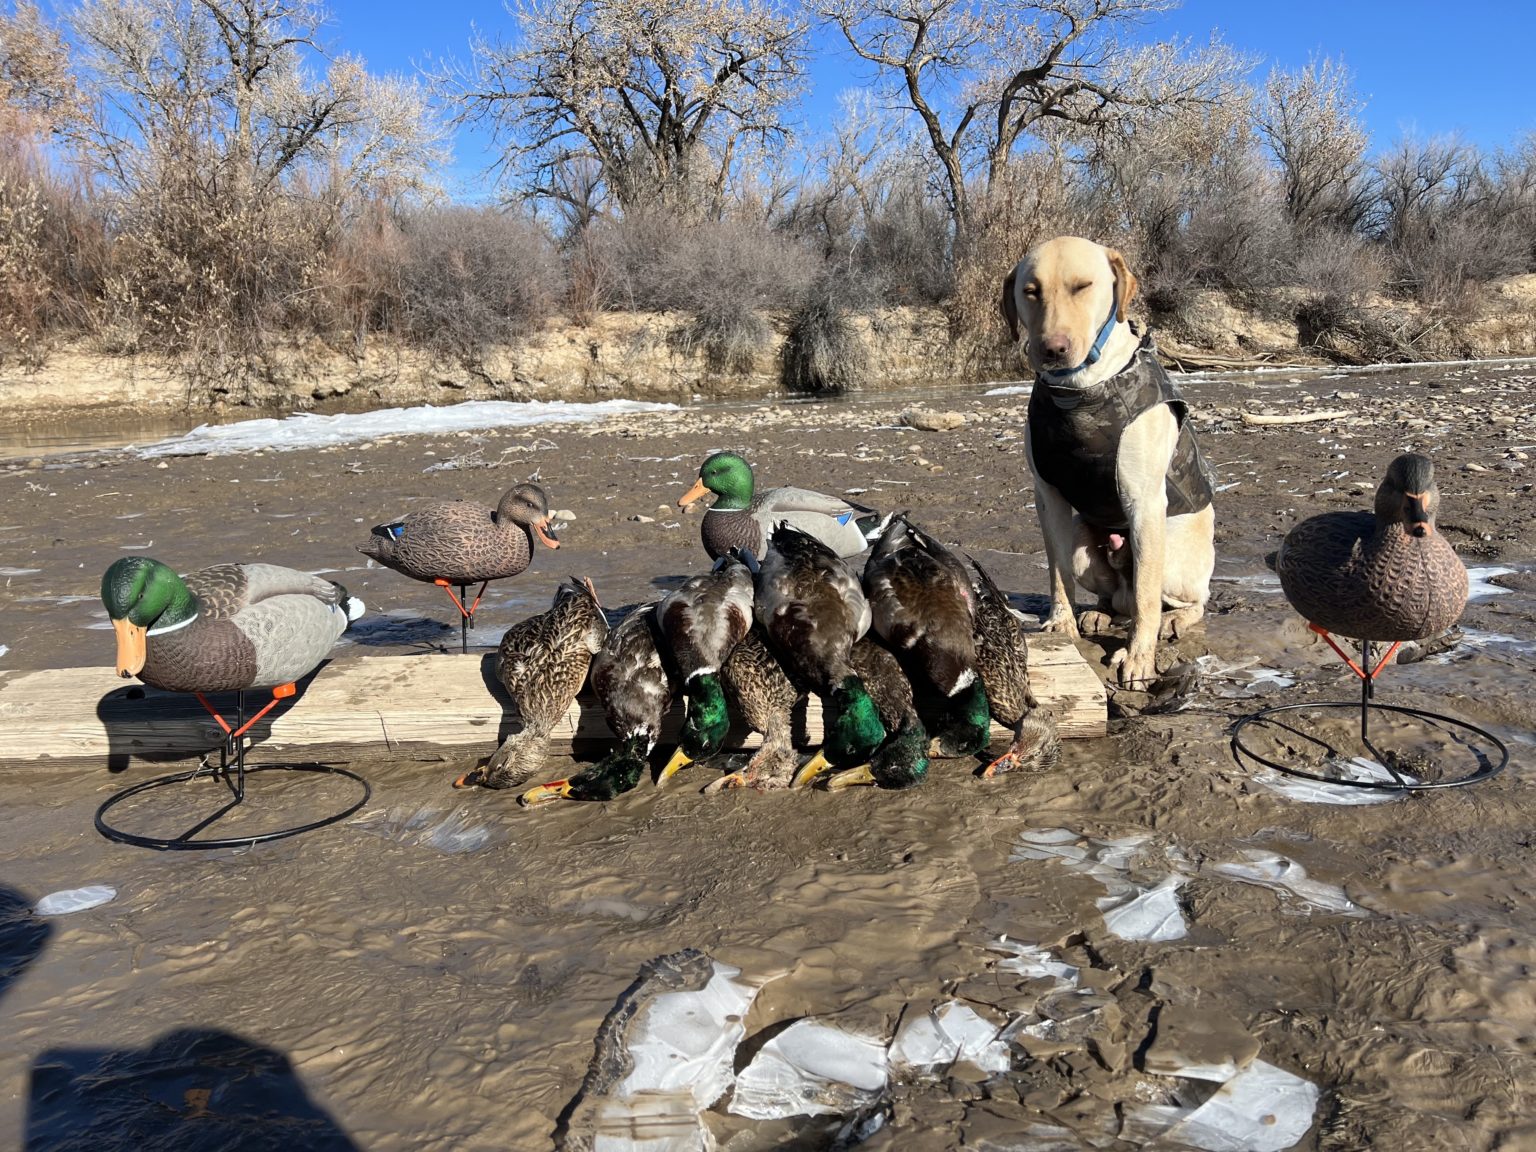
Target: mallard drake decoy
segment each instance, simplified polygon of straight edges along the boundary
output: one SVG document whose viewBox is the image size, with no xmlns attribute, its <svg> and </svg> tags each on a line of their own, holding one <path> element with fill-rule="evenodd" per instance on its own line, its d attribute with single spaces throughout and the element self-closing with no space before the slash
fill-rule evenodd
<svg viewBox="0 0 1536 1152">
<path fill-rule="evenodd" d="M 384 565 L 416 580 L 437 584 L 446 590 L 461 612 L 461 644 L 467 652 L 467 634 L 487 582 L 518 575 L 530 566 L 535 538 L 551 550 L 560 546 L 549 531 L 551 520 L 547 494 L 537 484 L 523 483 L 508 489 L 495 509 L 468 500 L 436 501 L 421 505 L 397 521 L 374 526 L 368 539 L 356 550 Z M 478 582 L 481 587 L 472 604 L 466 605 L 468 586 Z M 456 598 L 451 586 L 460 588 Z"/>
<path fill-rule="evenodd" d="M 676 751 L 657 779 L 662 784 L 685 765 L 717 753 L 731 725 L 720 674 L 731 653 L 752 626 L 753 578 L 745 563 L 733 556 L 722 556 L 709 572 L 692 577 L 657 603 L 655 613 L 662 637 L 670 649 L 683 681 L 683 691 L 687 699 L 687 713 Z"/>
<path fill-rule="evenodd" d="M 838 790 L 858 785 L 872 785 L 887 789 L 902 789 L 921 783 L 926 777 L 929 765 L 929 738 L 916 710 L 912 685 L 899 660 L 874 635 L 866 635 L 854 645 L 849 661 L 875 702 L 889 735 L 872 754 L 868 763 L 838 772 L 827 779 L 826 786 L 829 790 Z"/>
<path fill-rule="evenodd" d="M 974 570 L 976 666 L 984 686 L 992 720 L 1014 730 L 1014 738 L 1007 752 L 986 766 L 982 773 L 985 778 L 1014 769 L 1041 770 L 1055 763 L 1061 750 L 1053 716 L 1040 710 L 1029 686 L 1027 646 L 1021 624 L 1009 607 L 1006 596 L 983 567 L 972 557 L 968 557 Z"/>
<path fill-rule="evenodd" d="M 706 459 L 693 486 L 677 503 L 680 508 L 713 492 L 718 498 L 705 512 L 701 526 L 701 540 L 712 559 L 721 557 L 740 547 L 762 558 L 774 527 L 785 522 L 819 540 L 840 557 L 853 556 L 868 547 L 867 535 L 878 527 L 879 515 L 868 507 L 809 490 L 789 486 L 756 491 L 752 469 L 739 454 L 719 451 Z"/>
<path fill-rule="evenodd" d="M 990 735 L 990 717 L 985 688 L 977 675 L 974 635 L 974 594 L 964 565 L 950 550 L 909 522 L 905 512 L 891 516 L 864 567 L 864 581 L 872 612 L 874 627 L 911 674 L 931 683 L 945 701 L 945 719 L 930 751 L 939 756 L 967 756 L 985 747 Z"/>
<path fill-rule="evenodd" d="M 496 674 L 512 700 L 513 718 L 522 727 L 507 737 L 485 765 L 461 776 L 453 783 L 456 788 L 478 784 L 495 790 L 522 783 L 542 766 L 552 726 L 563 717 L 585 681 L 593 655 L 600 650 L 608 634 L 608 624 L 590 579 L 572 577 L 557 588 L 551 608 L 510 626 L 499 644 Z"/>
<path fill-rule="evenodd" d="M 874 701 L 849 662 L 854 643 L 868 631 L 872 614 L 859 582 L 843 560 L 814 537 L 785 523 L 772 531 L 766 555 L 756 567 L 755 617 L 792 682 L 822 698 L 824 736 L 822 746 L 796 779 L 810 779 L 825 768 L 859 763 L 868 757 L 887 735 Z"/>
<path fill-rule="evenodd" d="M 634 788 L 646 772 L 648 756 L 659 737 L 665 712 L 671 707 L 678 676 L 659 634 L 652 602 L 632 609 L 609 633 L 589 668 L 592 687 L 603 708 L 608 726 L 618 741 L 606 757 L 567 778 L 539 785 L 519 797 L 525 807 L 560 798 L 602 801 L 611 799 Z"/>
<path fill-rule="evenodd" d="M 1447 540 L 1434 530 L 1439 497 L 1431 459 L 1409 452 L 1393 459 L 1375 496 L 1374 511 L 1333 512 L 1311 517 L 1290 529 L 1274 561 L 1285 596 L 1291 605 L 1317 629 L 1369 642 L 1417 640 L 1436 636 L 1453 626 L 1463 610 L 1469 593 L 1466 568 Z"/>
<path fill-rule="evenodd" d="M 732 651 L 722 670 L 722 683 L 733 712 L 752 730 L 763 734 L 763 743 L 744 767 L 709 784 L 704 791 L 710 794 L 733 788 L 749 787 L 765 790 L 789 786 L 798 764 L 792 741 L 792 712 L 805 693 L 796 687 L 767 643 L 760 625 L 755 625 Z"/>
<path fill-rule="evenodd" d="M 290 685 L 313 671 L 326 657 L 349 623 L 363 614 L 363 603 L 334 582 L 301 571 L 270 564 L 217 564 L 180 577 L 167 565 L 143 555 L 114 561 L 103 576 L 101 594 L 117 635 L 117 673 L 168 691 L 208 693 Z"/>
</svg>

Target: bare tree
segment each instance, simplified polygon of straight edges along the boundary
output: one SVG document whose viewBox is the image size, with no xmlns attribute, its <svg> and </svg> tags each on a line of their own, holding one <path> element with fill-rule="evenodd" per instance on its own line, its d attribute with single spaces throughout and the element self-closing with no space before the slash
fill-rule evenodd
<svg viewBox="0 0 1536 1152">
<path fill-rule="evenodd" d="M 1350 74 L 1340 61 L 1315 58 L 1299 71 L 1271 70 L 1255 112 L 1255 127 L 1284 180 L 1286 212 L 1300 234 L 1307 234 L 1321 228 L 1347 233 L 1359 228 L 1370 207 L 1372 192 L 1365 153 L 1370 141 L 1362 117 L 1365 102 L 1352 92 Z"/>
<path fill-rule="evenodd" d="M 1217 102 L 1238 81 L 1248 62 L 1218 44 L 1192 56 L 1171 42 L 1136 47 L 1130 33 L 1140 23 L 1175 6 L 1177 0 L 1033 0 L 1023 5 L 996 0 L 826 0 L 823 14 L 837 26 L 856 55 L 876 65 L 890 93 L 917 115 L 944 176 L 946 200 L 958 226 L 970 218 L 968 175 L 974 163 L 983 167 L 986 189 L 998 185 L 1024 139 L 1051 133 L 1057 125 L 1099 130 L 1138 110 L 1145 115 L 1190 102 Z"/>
<path fill-rule="evenodd" d="M 35 3 L 20 0 L 10 15 L 0 13 L 0 125 L 26 117 L 32 126 L 50 126 L 74 100 L 74 85 L 69 70 L 68 51 L 60 31 L 46 20 Z"/>
<path fill-rule="evenodd" d="M 473 41 L 471 66 L 441 76 L 444 88 L 461 102 L 460 122 L 489 124 L 501 149 L 505 176 L 524 183 L 524 193 L 566 202 L 571 190 L 560 176 L 572 160 L 588 158 L 599 164 L 607 190 L 622 210 L 669 206 L 717 213 L 741 146 L 757 143 L 780 145 L 789 137 L 782 113 L 796 95 L 804 64 L 805 22 L 759 0 L 520 0 L 514 11 L 519 36 L 513 45 L 480 35 Z"/>
</svg>

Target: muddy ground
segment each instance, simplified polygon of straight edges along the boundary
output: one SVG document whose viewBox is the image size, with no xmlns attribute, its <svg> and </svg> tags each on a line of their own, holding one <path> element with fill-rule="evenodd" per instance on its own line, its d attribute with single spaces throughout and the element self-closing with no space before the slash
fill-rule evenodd
<svg viewBox="0 0 1536 1152">
<path fill-rule="evenodd" d="M 1071 742 L 1048 774 L 976 780 L 974 762 L 944 762 L 914 791 L 700 796 L 707 767 L 605 804 L 519 810 L 511 793 L 453 793 L 448 784 L 467 763 L 372 765 L 369 819 L 249 850 L 164 855 L 106 842 L 91 817 L 106 794 L 156 768 L 13 769 L 0 779 L 0 1145 L 29 1147 L 546 1149 L 588 1066 L 599 1024 L 647 960 L 690 946 L 769 982 L 750 1009 L 740 1066 L 767 1029 L 813 1015 L 887 1039 L 902 1016 L 958 997 L 998 1024 L 1041 1017 L 1059 1024 L 1018 1038 L 1009 1071 L 988 1076 L 965 1065 L 895 1078 L 867 1149 L 1168 1147 L 1135 1119 L 1141 1106 L 1199 1101 L 1194 1083 L 1145 1071 L 1161 1020 L 1193 1011 L 1322 1092 L 1300 1149 L 1536 1149 L 1536 991 L 1530 678 L 1536 667 L 1536 538 L 1530 520 L 1536 403 L 1530 366 L 1419 368 L 1342 377 L 1283 373 L 1186 381 L 1203 445 L 1219 476 L 1216 579 L 1207 624 L 1163 653 L 1162 667 L 1193 663 L 1160 694 L 1113 693 L 1108 738 Z M 743 449 L 767 483 L 797 483 L 897 509 L 985 562 L 1026 613 L 1044 610 L 1044 558 L 1020 436 L 1027 397 L 967 390 L 927 401 L 969 417 L 952 432 L 901 428 L 902 400 L 719 407 L 629 417 L 592 427 L 388 439 L 341 448 L 155 461 L 117 452 L 0 466 L 0 670 L 60 667 L 110 661 L 112 640 L 96 597 L 101 570 L 130 548 L 185 569 L 237 558 L 334 571 L 372 610 L 335 657 L 418 651 L 458 639 L 439 590 L 363 565 L 351 546 L 369 527 L 431 497 L 495 495 L 533 475 L 573 517 L 560 550 L 489 594 L 474 640 L 492 646 L 507 623 L 541 607 L 565 573 L 590 574 L 607 604 L 643 599 L 707 564 L 694 514 L 670 507 L 711 449 Z M 1365 505 L 1389 458 L 1408 448 L 1430 452 L 1441 474 L 1441 527 L 1471 567 L 1507 569 L 1469 606 L 1456 647 L 1383 673 L 1385 698 L 1457 714 L 1508 741 L 1511 768 L 1492 782 L 1364 807 L 1306 803 L 1266 786 L 1227 747 L 1233 721 L 1266 703 L 1352 696 L 1350 675 L 1285 605 L 1261 559 L 1299 517 Z M 1050 860 L 1011 859 L 1022 832 L 1042 827 L 1100 839 L 1146 834 L 1125 874 L 1146 887 L 1175 872 L 1184 936 L 1152 942 L 1115 936 L 1097 906 L 1105 885 Z M 839 1118 L 751 1121 L 727 1112 L 728 1097 L 704 1118 L 721 1148 L 832 1148 Z M 1065 1011 L 1049 982 L 1005 969 L 1002 939 L 1045 946 L 1080 970 L 1085 1009 Z M 1233 881 L 1218 870 L 1248 852 L 1286 856 L 1345 903 Z M 409 815 L 435 809 L 485 833 L 477 851 L 455 853 L 403 827 Z M 116 887 L 111 904 L 43 922 L 24 912 L 43 893 L 90 884 Z M 1346 412 L 1313 425 L 1247 426 L 1240 413 Z M 267 1116 L 242 1120 L 241 1094 L 260 1090 Z M 1097 668 L 1119 639 L 1081 642 Z"/>
</svg>

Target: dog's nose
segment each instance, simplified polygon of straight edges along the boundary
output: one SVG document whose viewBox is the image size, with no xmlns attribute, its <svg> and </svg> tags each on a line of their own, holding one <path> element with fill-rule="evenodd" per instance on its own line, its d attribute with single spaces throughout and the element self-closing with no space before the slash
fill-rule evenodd
<svg viewBox="0 0 1536 1152">
<path fill-rule="evenodd" d="M 1060 363 L 1066 359 L 1071 349 L 1071 341 L 1070 336 L 1063 334 L 1054 334 L 1044 337 L 1041 343 L 1041 349 L 1044 356 L 1049 362 Z"/>
</svg>

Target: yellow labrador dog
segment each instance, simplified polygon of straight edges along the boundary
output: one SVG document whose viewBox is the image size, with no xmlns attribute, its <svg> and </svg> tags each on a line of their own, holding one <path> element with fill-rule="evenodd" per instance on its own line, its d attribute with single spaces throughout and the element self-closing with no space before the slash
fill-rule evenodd
<svg viewBox="0 0 1536 1152">
<path fill-rule="evenodd" d="M 1016 341 L 1023 332 L 1035 381 L 1031 397 L 1026 444 L 1047 553 L 1052 605 L 1045 629 L 1071 634 L 1104 632 L 1116 616 L 1130 618 L 1130 641 L 1110 661 L 1121 685 L 1152 680 L 1158 638 L 1176 636 L 1203 618 L 1214 564 L 1212 482 L 1186 419 L 1187 405 L 1158 362 L 1152 344 L 1126 318 L 1137 283 L 1119 252 L 1079 237 L 1059 237 L 1032 249 L 1003 280 L 1002 308 Z M 1097 606 L 1076 618 L 1070 579 L 1098 596 Z"/>
</svg>

